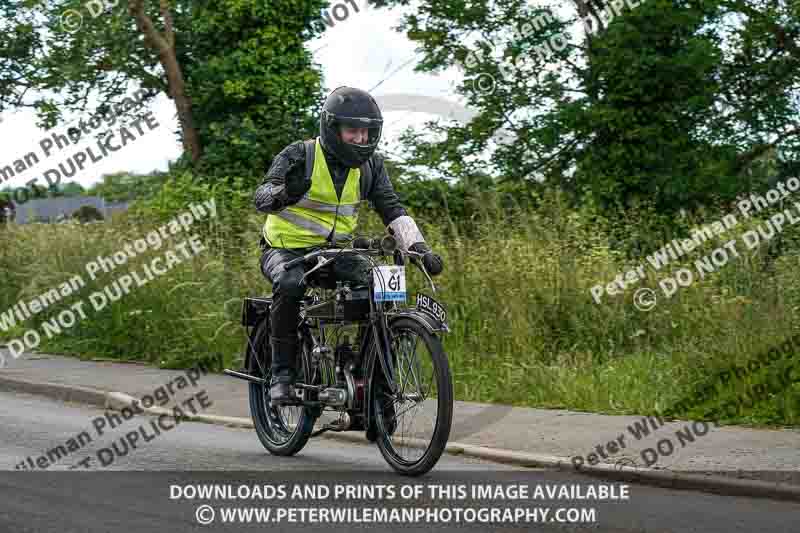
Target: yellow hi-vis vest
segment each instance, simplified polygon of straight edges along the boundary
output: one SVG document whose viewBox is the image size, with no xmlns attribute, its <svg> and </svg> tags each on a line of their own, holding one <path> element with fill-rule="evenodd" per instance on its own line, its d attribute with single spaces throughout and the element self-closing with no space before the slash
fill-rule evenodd
<svg viewBox="0 0 800 533">
<path fill-rule="evenodd" d="M 268 214 L 263 230 L 264 237 L 272 248 L 301 248 L 319 245 L 324 243 L 335 226 L 334 242 L 351 239 L 357 223 L 358 207 L 360 200 L 360 169 L 350 169 L 340 198 L 338 198 L 321 146 L 319 136 L 315 141 L 314 164 L 311 177 L 311 187 L 299 202 L 277 213 Z"/>
</svg>

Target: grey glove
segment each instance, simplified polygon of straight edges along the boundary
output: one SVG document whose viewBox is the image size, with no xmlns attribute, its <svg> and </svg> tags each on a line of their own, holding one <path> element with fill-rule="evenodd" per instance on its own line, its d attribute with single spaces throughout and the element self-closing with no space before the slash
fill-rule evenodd
<svg viewBox="0 0 800 533">
<path fill-rule="evenodd" d="M 439 275 L 443 270 L 443 262 L 440 256 L 432 252 L 430 247 L 425 242 L 417 242 L 410 246 L 408 250 L 423 254 L 422 261 L 426 271 L 432 276 Z"/>
</svg>

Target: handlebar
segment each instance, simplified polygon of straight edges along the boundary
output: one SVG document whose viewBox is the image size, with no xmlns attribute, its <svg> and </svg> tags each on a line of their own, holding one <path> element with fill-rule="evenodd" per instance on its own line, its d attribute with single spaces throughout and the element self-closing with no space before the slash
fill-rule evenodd
<svg viewBox="0 0 800 533">
<path fill-rule="evenodd" d="M 285 263 L 283 267 L 285 271 L 312 260 L 326 256 L 336 256 L 346 253 L 355 253 L 382 256 L 398 254 L 402 257 L 409 257 L 412 263 L 422 271 L 430 284 L 433 291 L 436 292 L 436 288 L 421 259 L 423 254 L 412 251 L 404 251 L 398 248 L 396 238 L 391 235 L 386 235 L 380 238 L 371 238 L 359 237 L 353 240 L 353 248 L 343 248 L 333 247 L 317 249 Z M 332 261 L 334 259 L 321 259 L 319 263 L 305 274 L 304 278 L 319 268 Z"/>
<path fill-rule="evenodd" d="M 295 259 L 289 261 L 284 264 L 284 270 L 288 270 L 313 259 L 319 256 L 332 255 L 336 255 L 344 253 L 370 253 L 373 255 L 388 255 L 394 253 L 397 248 L 397 241 L 392 235 L 386 235 L 380 238 L 371 238 L 359 237 L 353 240 L 353 248 L 338 248 L 334 247 L 315 250 Z M 412 254 L 415 252 L 408 252 Z"/>
</svg>

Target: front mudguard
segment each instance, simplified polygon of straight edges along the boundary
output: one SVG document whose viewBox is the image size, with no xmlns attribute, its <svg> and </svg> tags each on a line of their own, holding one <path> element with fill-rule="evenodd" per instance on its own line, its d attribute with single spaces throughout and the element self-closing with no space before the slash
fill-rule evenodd
<svg viewBox="0 0 800 533">
<path fill-rule="evenodd" d="M 418 322 L 426 328 L 430 333 L 435 335 L 442 332 L 449 332 L 449 328 L 439 320 L 426 313 L 425 312 L 413 309 L 408 309 L 396 312 L 388 313 L 390 327 L 393 322 L 400 318 L 409 318 Z"/>
</svg>

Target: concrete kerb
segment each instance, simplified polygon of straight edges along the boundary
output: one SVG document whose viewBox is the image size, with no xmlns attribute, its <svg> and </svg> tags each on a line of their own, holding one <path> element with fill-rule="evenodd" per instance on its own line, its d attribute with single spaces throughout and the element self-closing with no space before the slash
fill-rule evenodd
<svg viewBox="0 0 800 533">
<path fill-rule="evenodd" d="M 548 467 L 564 471 L 583 474 L 607 480 L 631 482 L 679 490 L 696 490 L 730 496 L 740 496 L 788 501 L 800 502 L 800 487 L 719 476 L 681 473 L 634 467 L 622 467 L 604 464 L 583 466 L 577 471 L 569 459 L 551 456 L 452 443 L 463 449 L 463 454 L 495 462 L 527 467 Z"/>
<path fill-rule="evenodd" d="M 657 486 L 679 490 L 696 490 L 728 496 L 738 496 L 800 502 L 800 486 L 792 486 L 783 484 L 744 479 L 740 479 L 724 476 L 693 474 L 681 472 L 663 471 L 634 467 L 628 467 L 620 468 L 614 465 L 596 465 L 588 468 L 581 467 L 580 472 L 590 476 L 617 481 L 625 481 Z M 561 469 L 575 470 L 573 466 L 567 461 L 562 461 L 563 465 Z"/>
<path fill-rule="evenodd" d="M 73 402 L 87 404 L 103 408 L 106 406 L 106 392 L 101 390 L 71 385 L 64 385 L 53 383 L 44 383 L 27 381 L 0 375 L 0 390 L 33 394 L 45 396 L 54 399 L 66 402 Z"/>
<path fill-rule="evenodd" d="M 445 450 L 447 454 L 468 456 L 499 463 L 525 467 L 546 467 L 616 481 L 631 482 L 679 490 L 696 490 L 730 496 L 740 496 L 800 502 L 800 487 L 719 476 L 691 474 L 615 465 L 584 465 L 576 471 L 569 458 L 498 449 L 454 442 L 449 442 Z M 136 398 L 125 393 L 105 391 L 83 387 L 50 383 L 40 383 L 0 376 L 0 390 L 20 392 L 42 395 L 63 401 L 89 404 L 108 409 L 119 409 L 132 406 Z M 201 414 L 186 414 L 186 420 L 226 426 L 250 429 L 254 428 L 253 422 L 246 418 Z M 322 437 L 357 443 L 368 444 L 367 440 L 362 434 L 327 432 Z M 146 413 L 152 415 L 167 414 L 171 415 L 172 411 L 159 407 L 139 407 Z"/>
<path fill-rule="evenodd" d="M 190 421 L 235 427 L 252 429 L 254 427 L 252 421 L 248 419 L 236 417 L 230 417 L 219 415 L 212 415 L 201 413 L 194 414 L 190 413 L 186 413 L 181 418 Z M 134 407 L 134 402 L 139 399 L 124 393 L 116 392 L 108 392 L 105 408 L 110 409 L 120 410 L 124 407 Z M 173 410 L 155 406 L 147 408 L 143 406 L 139 406 L 145 414 L 157 416 L 162 415 L 173 416 Z"/>
</svg>

